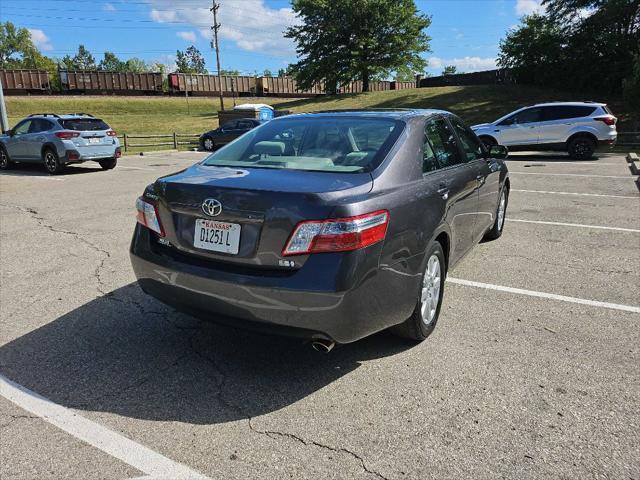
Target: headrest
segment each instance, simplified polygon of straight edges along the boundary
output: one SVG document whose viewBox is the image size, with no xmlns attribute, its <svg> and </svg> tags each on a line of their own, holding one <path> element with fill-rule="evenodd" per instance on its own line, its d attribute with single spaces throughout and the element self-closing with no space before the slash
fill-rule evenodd
<svg viewBox="0 0 640 480">
<path fill-rule="evenodd" d="M 284 142 L 268 141 L 260 141 L 255 144 L 253 148 L 254 153 L 261 154 L 276 156 L 282 156 L 285 150 L 285 146 Z"/>
</svg>

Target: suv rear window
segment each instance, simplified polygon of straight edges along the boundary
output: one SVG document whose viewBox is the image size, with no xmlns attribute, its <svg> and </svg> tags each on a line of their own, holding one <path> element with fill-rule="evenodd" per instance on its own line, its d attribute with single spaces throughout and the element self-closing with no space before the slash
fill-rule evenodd
<svg viewBox="0 0 640 480">
<path fill-rule="evenodd" d="M 76 119 L 62 119 L 58 121 L 63 128 L 68 130 L 83 131 L 92 131 L 107 130 L 110 128 L 104 121 L 100 119 L 90 118 L 80 118 Z"/>
<path fill-rule="evenodd" d="M 352 117 L 298 117 L 271 121 L 253 130 L 211 155 L 204 161 L 204 165 L 238 167 L 288 169 L 327 172 L 358 173 L 372 170 L 380 163 L 403 130 L 404 122 L 391 119 Z"/>
<path fill-rule="evenodd" d="M 585 106 L 549 106 L 543 108 L 543 121 L 548 121 L 575 118 L 586 117 L 590 115 L 595 111 L 597 107 Z"/>
</svg>

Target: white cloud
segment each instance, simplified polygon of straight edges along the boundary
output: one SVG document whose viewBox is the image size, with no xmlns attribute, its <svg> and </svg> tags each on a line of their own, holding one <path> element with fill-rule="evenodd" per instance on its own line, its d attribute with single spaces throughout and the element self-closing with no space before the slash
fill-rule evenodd
<svg viewBox="0 0 640 480">
<path fill-rule="evenodd" d="M 196 36 L 195 32 L 191 31 L 180 31 L 176 33 L 178 37 L 188 42 L 195 43 L 196 41 Z"/>
<path fill-rule="evenodd" d="M 459 58 L 445 59 L 438 57 L 432 57 L 428 58 L 429 68 L 436 69 L 444 68 L 444 66 L 451 65 L 456 66 L 459 72 L 471 72 L 495 69 L 496 67 L 496 60 L 492 57 L 485 58 L 477 57 L 468 57 Z"/>
<path fill-rule="evenodd" d="M 116 10 L 115 6 L 114 5 L 110 3 L 106 3 L 103 7 L 103 10 L 109 12 L 115 12 Z"/>
<path fill-rule="evenodd" d="M 41 50 L 46 51 L 53 50 L 53 46 L 50 42 L 50 40 L 44 32 L 40 29 L 31 29 L 30 27 L 29 31 L 33 42 L 35 46 Z"/>
<path fill-rule="evenodd" d="M 231 42 L 241 49 L 256 52 L 277 56 L 289 56 L 295 53 L 294 43 L 283 35 L 284 29 L 296 23 L 296 17 L 290 7 L 276 8 L 271 8 L 265 4 L 265 0 L 226 0 L 220 7 L 218 14 L 218 20 L 221 25 L 219 36 L 224 48 L 224 41 Z M 209 9 L 211 4 L 209 0 L 196 0 L 192 2 L 193 8 L 186 8 L 174 0 L 147 0 L 151 7 L 150 15 L 151 19 L 160 23 L 173 22 L 183 22 L 196 28 L 203 38 L 211 39 L 210 26 L 212 22 L 212 17 Z"/>
<path fill-rule="evenodd" d="M 535 13 L 541 13 L 544 9 L 541 4 L 543 0 L 516 0 L 516 7 L 515 5 L 517 15 L 529 15 Z"/>
</svg>

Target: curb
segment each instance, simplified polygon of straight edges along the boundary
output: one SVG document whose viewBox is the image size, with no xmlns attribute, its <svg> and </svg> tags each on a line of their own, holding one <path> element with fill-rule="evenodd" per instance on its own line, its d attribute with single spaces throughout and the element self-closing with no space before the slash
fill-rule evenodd
<svg viewBox="0 0 640 480">
<path fill-rule="evenodd" d="M 629 168 L 633 176 L 634 175 L 640 175 L 640 159 L 637 154 L 633 153 L 628 153 L 626 157 L 626 161 L 629 163 Z"/>
<path fill-rule="evenodd" d="M 627 154 L 625 158 L 626 158 L 627 163 L 632 163 L 635 161 L 639 161 L 640 159 L 636 153 L 631 152 Z"/>
</svg>

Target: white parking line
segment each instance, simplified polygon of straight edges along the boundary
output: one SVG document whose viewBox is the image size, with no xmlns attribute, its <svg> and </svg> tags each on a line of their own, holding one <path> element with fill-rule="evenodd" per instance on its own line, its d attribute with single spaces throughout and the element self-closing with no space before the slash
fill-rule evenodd
<svg viewBox="0 0 640 480">
<path fill-rule="evenodd" d="M 520 219 L 507 218 L 506 221 L 513 222 L 527 223 L 548 225 L 563 226 L 582 228 L 595 229 L 617 231 L 637 233 L 640 233 L 640 229 L 636 229 L 617 227 L 613 227 L 593 225 L 580 224 L 572 223 L 556 222 L 548 221 L 540 221 Z"/>
<path fill-rule="evenodd" d="M 581 177 L 604 178 L 628 179 L 632 179 L 636 178 L 632 175 L 621 176 L 603 175 L 581 174 L 559 173 L 554 173 L 532 172 L 516 172 L 510 170 L 508 174 L 523 175 L 528 175 L 551 176 L 564 176 Z"/>
<path fill-rule="evenodd" d="M 640 313 L 640 307 L 634 306 L 610 303 L 560 295 L 549 293 L 523 289 L 485 283 L 472 281 L 450 277 L 448 277 L 447 282 L 460 285 L 506 292 L 511 293 L 555 300 L 579 304 L 610 309 L 636 313 Z"/>
<path fill-rule="evenodd" d="M 584 162 L 580 161 L 558 161 L 538 159 L 536 160 L 511 160 L 507 159 L 508 164 L 510 161 L 514 166 L 520 164 L 524 164 L 536 166 L 552 166 L 558 164 L 565 164 L 579 166 L 621 166 L 625 165 L 623 162 L 617 163 Z"/>
<path fill-rule="evenodd" d="M 0 395 L 22 408 L 38 416 L 73 436 L 114 457 L 147 474 L 145 479 L 158 478 L 181 480 L 209 480 L 207 477 L 148 448 L 79 415 L 74 411 L 61 406 L 14 382 L 0 374 Z"/>
<path fill-rule="evenodd" d="M 511 189 L 510 192 L 519 192 L 530 193 L 545 194 L 568 195 L 580 196 L 601 197 L 612 198 L 629 199 L 633 199 L 640 200 L 640 195 L 632 196 L 601 194 L 585 193 L 569 192 L 547 191 L 532 190 L 516 189 Z"/>
<path fill-rule="evenodd" d="M 119 166 L 118 169 L 133 170 L 153 170 L 150 168 L 134 167 L 126 166 Z"/>
<path fill-rule="evenodd" d="M 4 175 L 0 174 L 0 177 L 24 178 L 35 179 L 45 180 L 56 181 L 63 181 L 66 179 L 57 177 L 40 175 Z"/>
</svg>

